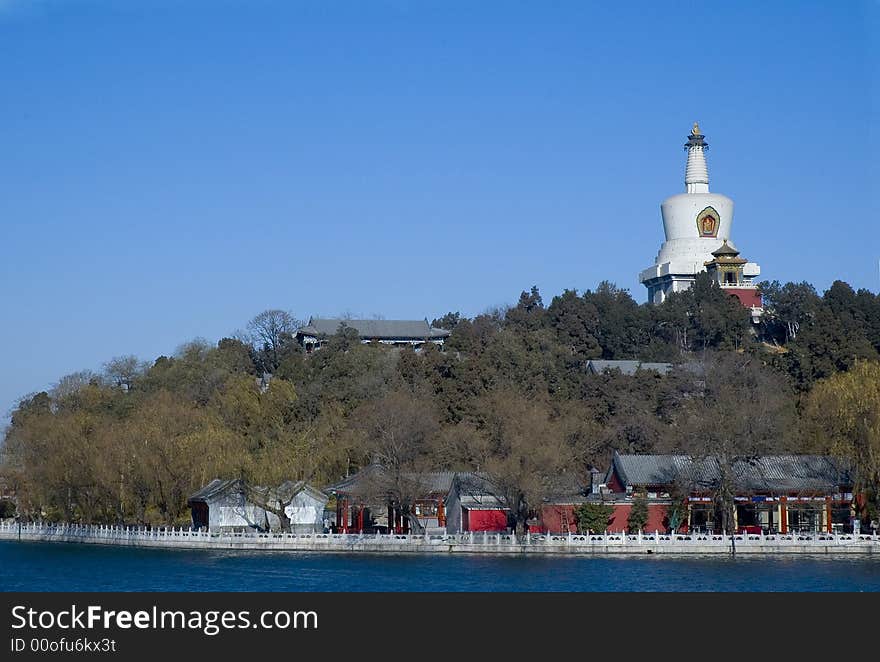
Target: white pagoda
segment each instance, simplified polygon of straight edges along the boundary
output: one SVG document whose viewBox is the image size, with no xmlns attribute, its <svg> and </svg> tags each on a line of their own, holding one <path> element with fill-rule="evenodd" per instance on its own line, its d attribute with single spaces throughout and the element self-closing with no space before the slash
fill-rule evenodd
<svg viewBox="0 0 880 662">
<path fill-rule="evenodd" d="M 657 304 L 662 303 L 669 294 L 689 289 L 697 274 L 718 263 L 718 251 L 722 251 L 725 260 L 736 259 L 738 269 L 709 269 L 717 274 L 720 286 L 739 298 L 743 305 L 751 309 L 755 318 L 760 315 L 761 303 L 754 279 L 761 273 L 759 265 L 739 258 L 731 237 L 734 208 L 733 200 L 726 196 L 709 192 L 709 179 L 705 153 L 709 145 L 695 122 L 685 147 L 688 153 L 685 175 L 686 192 L 668 197 L 661 205 L 665 238 L 654 264 L 640 273 L 639 280 L 648 288 L 648 301 Z"/>
</svg>

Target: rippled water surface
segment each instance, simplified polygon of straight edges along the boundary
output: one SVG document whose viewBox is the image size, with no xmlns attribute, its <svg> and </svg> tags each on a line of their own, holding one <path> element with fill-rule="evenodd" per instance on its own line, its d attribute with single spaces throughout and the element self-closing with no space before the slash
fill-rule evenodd
<svg viewBox="0 0 880 662">
<path fill-rule="evenodd" d="M 621 558 L 495 557 L 491 556 L 270 553 L 182 550 L 156 550 L 50 543 L 0 542 L 0 591 L 14 591 L 579 591 L 880 591 L 880 557 L 832 559 L 825 557 L 787 557 Z"/>
</svg>

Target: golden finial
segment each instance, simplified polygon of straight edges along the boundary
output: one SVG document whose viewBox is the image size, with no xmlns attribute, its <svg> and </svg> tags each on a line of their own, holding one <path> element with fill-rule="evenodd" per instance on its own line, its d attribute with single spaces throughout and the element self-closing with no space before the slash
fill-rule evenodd
<svg viewBox="0 0 880 662">
<path fill-rule="evenodd" d="M 694 122 L 692 130 L 692 135 L 700 135 L 700 131 L 699 127 L 698 122 Z"/>
</svg>

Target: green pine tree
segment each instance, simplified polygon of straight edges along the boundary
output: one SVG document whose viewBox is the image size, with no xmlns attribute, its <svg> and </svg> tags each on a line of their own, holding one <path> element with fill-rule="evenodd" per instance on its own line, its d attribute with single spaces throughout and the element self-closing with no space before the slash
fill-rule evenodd
<svg viewBox="0 0 880 662">
<path fill-rule="evenodd" d="M 630 512 L 627 522 L 628 530 L 632 532 L 644 530 L 648 520 L 648 507 L 647 496 L 643 491 L 634 495 Z"/>
</svg>

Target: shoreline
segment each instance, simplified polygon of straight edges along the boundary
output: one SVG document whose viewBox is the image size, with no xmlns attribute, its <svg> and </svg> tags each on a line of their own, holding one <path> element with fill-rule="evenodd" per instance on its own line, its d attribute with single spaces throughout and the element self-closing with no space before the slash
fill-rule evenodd
<svg viewBox="0 0 880 662">
<path fill-rule="evenodd" d="M 611 556 L 637 556 L 778 555 L 875 556 L 880 558 L 880 536 L 824 533 L 759 535 L 679 534 L 635 534 L 610 533 L 599 535 L 569 534 L 549 534 L 517 536 L 498 533 L 475 533 L 432 535 L 221 532 L 195 531 L 182 528 L 147 529 L 128 527 L 70 525 L 18 524 L 0 524 L 0 541 L 71 543 L 159 549 L 183 549 L 351 554 L 427 554 Z"/>
</svg>

